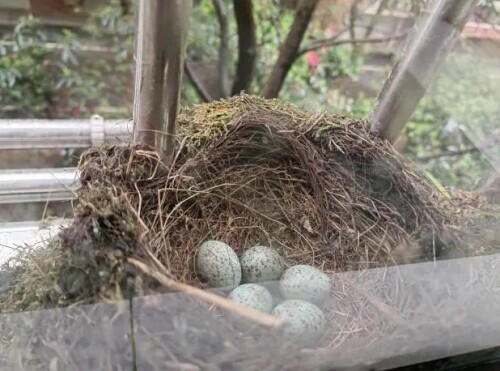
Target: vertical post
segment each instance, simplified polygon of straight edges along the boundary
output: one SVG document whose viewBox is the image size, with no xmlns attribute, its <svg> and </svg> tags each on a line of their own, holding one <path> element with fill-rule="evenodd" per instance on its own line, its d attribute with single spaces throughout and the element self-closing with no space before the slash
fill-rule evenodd
<svg viewBox="0 0 500 371">
<path fill-rule="evenodd" d="M 435 0 L 426 20 L 422 24 L 408 44 L 402 58 L 394 67 L 379 96 L 378 103 L 374 110 L 371 120 L 371 131 L 376 133 L 381 137 L 393 143 L 397 140 L 406 123 L 420 100 L 427 90 L 435 75 L 447 55 L 471 14 L 478 0 Z"/>
<path fill-rule="evenodd" d="M 166 35 L 167 49 L 167 58 L 165 68 L 165 78 L 163 82 L 163 94 L 165 101 L 164 119 L 166 123 L 166 130 L 165 145 L 162 149 L 165 156 L 166 161 L 169 162 L 173 159 L 175 150 L 175 135 L 181 88 L 182 77 L 183 75 L 189 17 L 192 5 L 192 0 L 166 0 L 168 19 Z"/>
<path fill-rule="evenodd" d="M 191 7 L 191 0 L 139 0 L 138 5 L 136 52 L 136 67 L 134 105 L 134 142 L 143 144 L 162 153 L 167 161 L 173 157 L 175 142 L 175 126 L 177 117 L 184 58 L 189 15 Z"/>
<path fill-rule="evenodd" d="M 162 131 L 163 100 L 162 88 L 165 54 L 166 54 L 165 27 L 167 20 L 164 4 L 162 0 L 139 0 L 138 5 L 136 40 L 136 67 L 133 116 L 134 124 L 134 142 L 143 144 L 159 150 L 161 139 L 158 134 Z"/>
</svg>

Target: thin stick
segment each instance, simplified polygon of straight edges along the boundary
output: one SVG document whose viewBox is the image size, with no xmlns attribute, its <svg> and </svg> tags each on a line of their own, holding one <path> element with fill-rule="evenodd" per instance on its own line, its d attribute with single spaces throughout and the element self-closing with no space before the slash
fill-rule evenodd
<svg viewBox="0 0 500 371">
<path fill-rule="evenodd" d="M 184 292 L 198 298 L 208 302 L 220 308 L 225 309 L 248 319 L 260 325 L 272 328 L 280 328 L 283 324 L 283 322 L 277 318 L 268 314 L 246 307 L 236 302 L 224 298 L 214 294 L 189 285 L 184 283 L 179 282 L 172 279 L 160 272 L 152 269 L 144 263 L 133 258 L 128 258 L 127 261 L 139 269 L 144 273 L 154 278 L 163 285 L 168 288 L 177 291 Z"/>
</svg>

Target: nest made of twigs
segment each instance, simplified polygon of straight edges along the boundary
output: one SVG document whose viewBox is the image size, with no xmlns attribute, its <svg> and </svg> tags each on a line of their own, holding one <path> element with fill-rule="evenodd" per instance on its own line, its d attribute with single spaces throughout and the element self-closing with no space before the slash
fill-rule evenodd
<svg viewBox="0 0 500 371">
<path fill-rule="evenodd" d="M 288 105 L 245 96 L 197 107 L 182 113 L 180 120 L 178 151 L 174 162 L 168 167 L 157 154 L 135 147 L 94 148 L 84 154 L 80 164 L 82 184 L 76 214 L 92 217 L 96 208 L 102 213 L 103 206 L 120 198 L 137 220 L 133 223 L 140 228 L 141 241 L 175 278 L 193 284 L 200 285 L 192 264 L 194 254 L 200 243 L 208 239 L 224 240 L 239 253 L 256 244 L 269 245 L 278 250 L 289 264 L 305 263 L 319 267 L 327 272 L 378 266 L 398 262 L 402 259 L 422 259 L 426 245 L 411 251 L 415 256 L 399 256 L 401 247 L 428 240 L 453 220 L 451 213 L 447 212 L 439 192 L 427 181 L 425 175 L 398 156 L 389 144 L 371 135 L 362 121 L 324 114 L 306 114 Z"/>
<path fill-rule="evenodd" d="M 44 264 L 34 263 L 30 256 L 9 273 L 13 276 L 11 288 L 1 294 L 1 312 L 54 307 L 125 298 L 159 291 L 160 284 L 155 280 L 129 263 L 129 258 L 136 258 L 163 272 L 169 278 L 201 288 L 206 287 L 196 274 L 193 261 L 198 246 L 207 239 L 223 240 L 239 254 L 258 243 L 276 248 L 288 265 L 303 263 L 313 265 L 328 273 L 334 273 L 437 258 L 441 252 L 454 248 L 456 240 L 448 227 L 456 225 L 457 215 L 450 203 L 419 169 L 404 159 L 386 142 L 372 135 L 364 121 L 322 113 L 306 113 L 286 103 L 242 95 L 237 97 L 184 110 L 180 115 L 176 154 L 173 162 L 167 165 L 158 154 L 139 146 L 104 147 L 92 148 L 83 155 L 79 166 L 82 186 L 75 204 L 75 217 L 71 226 L 63 231 L 50 249 L 39 253 Z M 338 334 L 330 333 L 324 339 L 324 345 L 334 346 L 342 342 Z M 48 276 L 34 281 L 32 271 L 34 266 Z M 367 311 L 366 324 L 380 322 Z M 327 307 L 326 313 L 333 318 L 339 312 Z M 359 313 L 355 321 L 363 321 L 363 315 Z"/>
</svg>

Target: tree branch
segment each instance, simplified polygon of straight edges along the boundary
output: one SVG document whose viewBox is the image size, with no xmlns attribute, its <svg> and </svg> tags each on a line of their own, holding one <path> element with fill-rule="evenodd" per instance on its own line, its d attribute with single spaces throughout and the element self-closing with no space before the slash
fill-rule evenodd
<svg viewBox="0 0 500 371">
<path fill-rule="evenodd" d="M 358 49 L 355 32 L 356 20 L 358 16 L 358 8 L 359 0 L 355 0 L 352 4 L 349 13 L 349 25 L 348 23 L 349 34 L 353 47 L 355 51 Z"/>
<path fill-rule="evenodd" d="M 213 0 L 213 4 L 216 11 L 217 16 L 220 28 L 219 64 L 218 64 L 220 89 L 222 93 L 222 97 L 228 97 L 230 92 L 229 77 L 229 46 L 228 31 L 227 10 L 223 0 Z"/>
<path fill-rule="evenodd" d="M 457 151 L 446 151 L 442 152 L 432 155 L 427 156 L 417 157 L 417 160 L 420 162 L 427 161 L 444 157 L 452 157 L 459 156 L 471 153 L 480 152 L 480 149 L 475 147 L 474 147 L 466 149 Z"/>
<path fill-rule="evenodd" d="M 252 0 L 233 0 L 234 10 L 237 24 L 238 34 L 238 59 L 235 78 L 232 89 L 232 94 L 234 95 L 240 93 L 242 91 L 248 91 L 253 79 L 256 57 L 256 33 L 253 12 Z"/>
<path fill-rule="evenodd" d="M 198 95 L 203 102 L 208 102 L 213 100 L 212 96 L 210 94 L 206 89 L 201 81 L 199 80 L 190 63 L 187 59 L 184 65 L 184 69 L 186 73 L 186 74 Z"/>
<path fill-rule="evenodd" d="M 426 156 L 418 157 L 417 158 L 418 161 L 426 161 L 440 158 L 445 157 L 452 157 L 459 156 L 471 153 L 481 152 L 485 152 L 492 148 L 497 148 L 500 142 L 500 138 L 496 136 L 493 136 L 485 143 L 481 145 L 472 147 L 466 149 L 453 151 L 445 151 L 435 154 Z"/>
<path fill-rule="evenodd" d="M 164 117 L 166 122 L 166 132 L 164 158 L 167 163 L 173 161 L 175 150 L 175 140 L 177 120 L 180 104 L 180 96 L 183 73 L 184 60 L 186 55 L 187 35 L 192 4 L 192 0 L 177 0 L 165 2 L 168 16 L 167 21 L 171 26 L 167 25 L 166 34 L 161 40 L 167 44 L 166 51 L 165 79 L 163 82 L 163 92 L 162 97 L 165 101 Z"/>
<path fill-rule="evenodd" d="M 364 38 L 368 38 L 371 36 L 374 29 L 376 23 L 378 19 L 377 19 L 380 14 L 387 8 L 388 2 L 390 0 L 381 0 L 379 5 L 375 14 L 375 16 L 372 16 L 369 26 L 366 28 Z"/>
<path fill-rule="evenodd" d="M 408 33 L 408 31 L 399 34 L 385 37 L 375 38 L 357 39 L 359 40 L 346 39 L 338 40 L 338 34 L 332 38 L 326 39 L 318 40 L 303 48 L 299 51 L 298 56 L 300 56 L 310 51 L 312 51 L 327 47 L 331 47 L 338 46 L 346 44 L 354 44 L 352 43 L 361 44 L 372 44 L 385 42 L 406 37 Z"/>
<path fill-rule="evenodd" d="M 263 92 L 264 97 L 269 98 L 273 98 L 277 97 L 282 87 L 287 74 L 293 63 L 297 57 L 302 40 L 309 24 L 313 13 L 319 0 L 300 0 L 298 4 L 293 22 L 285 41 L 281 47 L 278 58 L 271 72 Z"/>
</svg>

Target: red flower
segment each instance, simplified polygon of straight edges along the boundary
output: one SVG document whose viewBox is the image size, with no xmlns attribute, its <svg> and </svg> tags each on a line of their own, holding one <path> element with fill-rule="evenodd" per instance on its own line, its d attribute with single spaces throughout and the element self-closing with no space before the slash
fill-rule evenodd
<svg viewBox="0 0 500 371">
<path fill-rule="evenodd" d="M 321 61 L 319 56 L 317 52 L 315 51 L 309 51 L 307 54 L 307 63 L 309 67 L 315 68 L 319 65 Z"/>
</svg>

